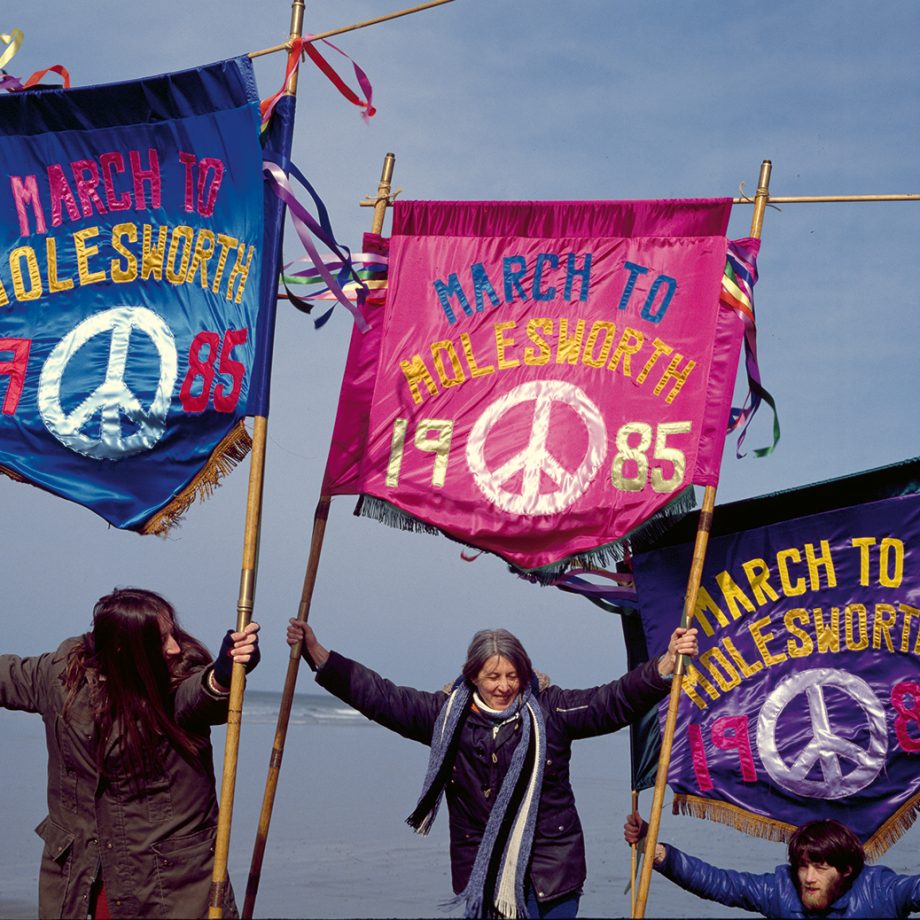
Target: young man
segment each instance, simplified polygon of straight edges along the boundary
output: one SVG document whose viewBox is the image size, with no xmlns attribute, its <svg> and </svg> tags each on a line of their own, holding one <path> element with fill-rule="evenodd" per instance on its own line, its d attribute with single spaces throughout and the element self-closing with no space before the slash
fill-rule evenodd
<svg viewBox="0 0 920 920">
<path fill-rule="evenodd" d="M 789 841 L 789 863 L 778 867 L 771 873 L 759 874 L 721 869 L 682 852 L 671 845 L 656 844 L 654 868 L 684 889 L 706 899 L 760 913 L 767 917 L 802 918 L 825 917 L 905 917 L 920 908 L 920 876 L 898 875 L 885 866 L 866 866 L 862 844 L 853 832 L 839 821 L 825 819 L 808 822 L 797 829 Z M 632 813 L 624 824 L 624 837 L 630 845 L 645 837 L 647 824 L 638 813 Z"/>
</svg>

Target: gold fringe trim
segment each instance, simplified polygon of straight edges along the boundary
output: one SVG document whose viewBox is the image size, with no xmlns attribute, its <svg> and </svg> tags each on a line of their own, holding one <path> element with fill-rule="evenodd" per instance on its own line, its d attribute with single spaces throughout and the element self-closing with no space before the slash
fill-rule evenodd
<svg viewBox="0 0 920 920">
<path fill-rule="evenodd" d="M 675 794 L 673 805 L 673 814 L 682 814 L 723 823 L 749 835 L 786 844 L 797 826 L 757 815 L 731 804 L 685 794 Z M 874 862 L 911 827 L 920 812 L 920 792 L 903 805 L 865 842 L 864 847 L 867 859 Z"/>
<path fill-rule="evenodd" d="M 222 479 L 227 475 L 245 458 L 252 446 L 252 440 L 242 420 L 220 441 L 205 466 L 179 494 L 144 525 L 140 532 L 165 537 L 196 500 L 202 501 L 209 497 L 220 484 Z"/>
<path fill-rule="evenodd" d="M 892 845 L 911 827 L 920 811 L 920 792 L 899 808 L 872 836 L 865 844 L 864 848 L 868 859 L 875 860 L 880 856 Z"/>
<path fill-rule="evenodd" d="M 682 814 L 723 823 L 751 836 L 783 843 L 787 842 L 796 828 L 794 825 L 759 816 L 729 803 L 683 794 L 675 794 L 673 805 L 673 814 Z"/>
<path fill-rule="evenodd" d="M 28 482 L 28 480 L 19 474 L 8 468 L 0 466 L 0 473 L 4 474 L 14 481 L 22 483 Z"/>
</svg>

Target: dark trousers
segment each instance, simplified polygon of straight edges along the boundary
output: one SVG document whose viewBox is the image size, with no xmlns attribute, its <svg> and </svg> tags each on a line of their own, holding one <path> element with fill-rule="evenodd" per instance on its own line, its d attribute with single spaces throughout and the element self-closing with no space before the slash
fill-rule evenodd
<svg viewBox="0 0 920 920">
<path fill-rule="evenodd" d="M 526 904 L 529 917 L 541 920 L 570 920 L 577 916 L 581 893 L 579 892 L 544 902 L 539 902 L 536 897 L 533 888 L 528 891 Z"/>
</svg>

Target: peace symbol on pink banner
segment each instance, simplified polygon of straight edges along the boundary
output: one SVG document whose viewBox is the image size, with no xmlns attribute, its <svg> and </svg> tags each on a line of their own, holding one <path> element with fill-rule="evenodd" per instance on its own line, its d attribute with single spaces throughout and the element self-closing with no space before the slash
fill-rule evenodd
<svg viewBox="0 0 920 920">
<path fill-rule="evenodd" d="M 736 313 L 720 304 L 730 200 L 567 203 L 399 202 L 395 208 L 387 302 L 366 308 L 371 331 L 353 336 L 326 475 L 326 494 L 362 494 L 376 500 L 371 506 L 408 517 L 472 546 L 488 550 L 525 569 L 540 567 L 614 543 L 677 499 L 689 485 L 716 483 L 743 325 Z"/>
</svg>

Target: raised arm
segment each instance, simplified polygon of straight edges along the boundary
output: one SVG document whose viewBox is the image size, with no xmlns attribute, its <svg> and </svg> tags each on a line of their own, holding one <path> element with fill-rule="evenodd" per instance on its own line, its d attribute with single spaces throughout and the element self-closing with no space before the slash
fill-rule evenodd
<svg viewBox="0 0 920 920">
<path fill-rule="evenodd" d="M 890 870 L 884 873 L 879 873 L 881 887 L 887 890 L 892 900 L 891 914 L 900 917 L 904 917 L 920 910 L 920 875 L 899 875 Z"/>
<path fill-rule="evenodd" d="M 678 627 L 672 635 L 667 652 L 656 660 L 647 662 L 634 668 L 618 680 L 586 690 L 562 690 L 555 688 L 550 704 L 566 724 L 569 737 L 574 739 L 594 736 L 615 731 L 636 720 L 668 694 L 678 655 L 694 656 L 698 653 L 697 630 Z"/>
<path fill-rule="evenodd" d="M 428 692 L 397 685 L 361 664 L 327 649 L 319 643 L 311 627 L 300 620 L 292 619 L 288 625 L 287 640 L 292 647 L 300 641 L 302 655 L 316 671 L 316 682 L 373 721 L 410 739 L 430 745 L 434 723 L 447 698 L 443 692 Z"/>
<path fill-rule="evenodd" d="M 10 654 L 0 656 L 0 708 L 38 713 L 44 712 L 51 704 L 51 682 L 49 678 L 52 673 L 60 670 L 68 650 L 72 643 L 60 646 L 56 652 L 27 657 L 22 657 Z"/>
<path fill-rule="evenodd" d="M 177 723 L 188 729 L 200 730 L 209 725 L 223 724 L 227 720 L 229 693 L 232 677 L 232 665 L 237 662 L 244 665 L 247 673 L 254 669 L 261 659 L 258 641 L 259 623 L 251 622 L 242 631 L 236 632 L 228 630 L 223 640 L 217 657 L 212 664 L 196 672 L 182 682 L 176 690 L 175 705 L 175 718 Z"/>
<path fill-rule="evenodd" d="M 329 650 L 320 644 L 312 628 L 305 622 L 291 617 L 287 631 L 287 642 L 292 647 L 299 643 L 301 644 L 301 655 L 314 672 L 324 665 L 329 656 Z"/>
<path fill-rule="evenodd" d="M 659 675 L 670 680 L 676 669 L 678 656 L 683 655 L 694 658 L 698 653 L 698 632 L 696 628 L 677 627 L 672 634 L 667 651 L 659 657 L 657 663 Z"/>
<path fill-rule="evenodd" d="M 797 903 L 799 898 L 794 891 L 786 891 L 783 899 L 781 889 L 793 886 L 787 867 L 780 867 L 774 873 L 758 874 L 722 869 L 689 855 L 670 845 L 658 842 L 654 856 L 654 868 L 682 888 L 700 897 L 732 907 L 739 907 L 768 916 L 783 916 L 781 903 Z M 639 843 L 643 847 L 648 825 L 637 812 L 633 812 L 624 823 L 624 839 L 629 844 Z M 791 894 L 795 901 L 787 900 Z"/>
</svg>

